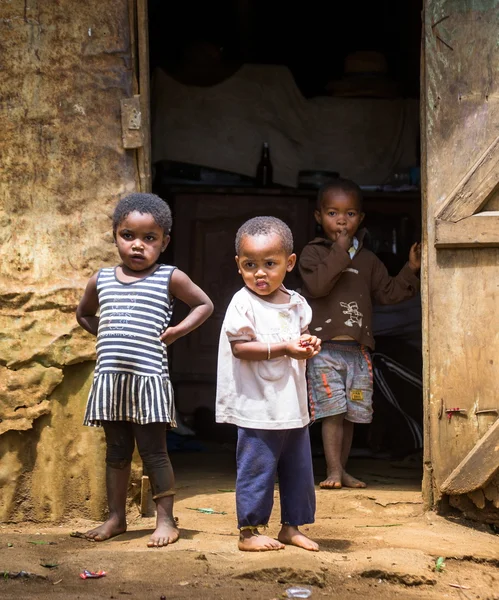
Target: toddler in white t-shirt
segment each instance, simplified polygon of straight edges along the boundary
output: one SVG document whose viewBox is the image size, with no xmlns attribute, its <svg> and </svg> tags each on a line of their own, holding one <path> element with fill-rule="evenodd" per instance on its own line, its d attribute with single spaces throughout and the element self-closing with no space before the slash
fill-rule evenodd
<svg viewBox="0 0 499 600">
<path fill-rule="evenodd" d="M 307 332 L 312 315 L 310 307 L 301 295 L 282 286 L 285 276 L 296 264 L 291 231 L 285 223 L 275 217 L 256 217 L 243 224 L 236 236 L 236 263 L 245 285 L 233 298 L 227 310 L 221 332 L 218 361 L 216 422 L 236 424 L 238 429 L 236 500 L 239 532 L 239 549 L 246 551 L 280 550 L 288 543 L 313 551 L 318 551 L 318 545 L 301 533 L 297 527 L 315 521 L 315 493 L 308 426 L 309 420 L 305 371 L 305 361 L 320 352 L 320 340 Z M 259 533 L 258 528 L 267 526 L 273 505 L 275 476 L 279 479 L 282 526 L 277 540 Z"/>
</svg>

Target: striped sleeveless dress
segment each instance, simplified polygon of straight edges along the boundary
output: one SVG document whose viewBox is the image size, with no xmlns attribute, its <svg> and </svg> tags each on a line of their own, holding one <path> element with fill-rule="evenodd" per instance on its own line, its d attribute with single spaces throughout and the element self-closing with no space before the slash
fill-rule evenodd
<svg viewBox="0 0 499 600">
<path fill-rule="evenodd" d="M 103 420 L 115 421 L 129 421 L 140 424 L 163 422 L 176 426 L 173 393 L 169 375 L 166 345 L 158 338 L 167 327 L 172 316 L 173 300 L 169 293 L 170 280 L 175 267 L 160 265 L 153 273 L 143 279 L 128 283 L 117 281 L 114 267 L 101 269 L 97 278 L 97 289 L 100 311 L 97 339 L 97 361 L 84 419 L 84 425 L 99 426 Z"/>
</svg>

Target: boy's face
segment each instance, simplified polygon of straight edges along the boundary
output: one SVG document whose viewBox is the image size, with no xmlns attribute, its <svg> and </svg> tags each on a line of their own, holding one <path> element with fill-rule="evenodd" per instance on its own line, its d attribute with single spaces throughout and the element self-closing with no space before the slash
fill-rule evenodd
<svg viewBox="0 0 499 600">
<path fill-rule="evenodd" d="M 294 268 L 296 261 L 296 254 L 289 255 L 284 250 L 281 238 L 278 234 L 273 233 L 268 235 L 244 236 L 241 241 L 239 255 L 235 257 L 237 266 L 246 286 L 256 294 L 271 302 L 275 299 L 278 294 L 286 274 Z"/>
<path fill-rule="evenodd" d="M 361 211 L 358 200 L 354 194 L 350 194 L 337 190 L 331 190 L 324 195 L 322 200 L 321 209 L 315 211 L 315 216 L 316 220 L 322 227 L 327 238 L 334 242 L 342 231 L 346 230 L 349 237 L 353 237 L 357 231 L 365 216 Z"/>
</svg>

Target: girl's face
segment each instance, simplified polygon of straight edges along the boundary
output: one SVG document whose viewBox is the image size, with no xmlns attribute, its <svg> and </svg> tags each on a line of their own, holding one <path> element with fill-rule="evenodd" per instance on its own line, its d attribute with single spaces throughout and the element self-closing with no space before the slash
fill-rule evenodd
<svg viewBox="0 0 499 600">
<path fill-rule="evenodd" d="M 239 273 L 241 274 L 245 284 L 251 291 L 270 302 L 279 303 L 280 289 L 286 274 L 292 270 L 296 261 L 296 254 L 288 255 L 283 248 L 282 240 L 278 234 L 273 233 L 269 235 L 245 236 L 241 240 L 239 255 L 235 257 Z"/>
<path fill-rule="evenodd" d="M 151 214 L 135 211 L 128 214 L 119 224 L 115 233 L 115 239 L 120 257 L 124 266 L 134 272 L 146 271 L 155 265 L 159 256 L 166 248 L 170 240 L 170 236 L 165 234 L 163 230 L 156 222 Z"/>
</svg>

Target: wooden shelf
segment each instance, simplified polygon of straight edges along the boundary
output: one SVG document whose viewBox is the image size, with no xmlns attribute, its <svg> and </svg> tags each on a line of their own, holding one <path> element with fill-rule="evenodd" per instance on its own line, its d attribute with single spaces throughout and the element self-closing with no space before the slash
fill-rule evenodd
<svg viewBox="0 0 499 600">
<path fill-rule="evenodd" d="M 278 196 L 311 198 L 316 196 L 317 190 L 313 189 L 289 188 L 276 186 L 274 187 L 262 188 L 247 186 L 241 186 L 237 187 L 229 186 L 223 186 L 184 185 L 180 186 L 171 186 L 167 188 L 170 193 L 176 195 L 195 195 L 199 194 L 210 195 L 231 195 L 254 196 Z M 420 202 L 421 195 L 419 191 L 408 191 L 404 192 L 388 191 L 363 191 L 363 195 L 366 200 L 376 199 L 404 201 L 412 200 Z"/>
</svg>

